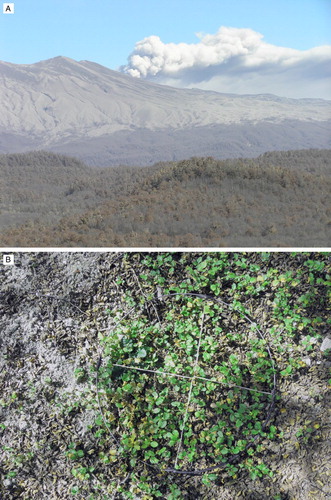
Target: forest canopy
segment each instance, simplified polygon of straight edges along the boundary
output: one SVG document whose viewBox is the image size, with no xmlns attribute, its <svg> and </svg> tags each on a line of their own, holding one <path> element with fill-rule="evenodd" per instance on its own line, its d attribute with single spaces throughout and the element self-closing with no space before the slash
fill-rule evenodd
<svg viewBox="0 0 331 500">
<path fill-rule="evenodd" d="M 0 168 L 3 180 L 0 190 L 0 240 L 2 246 L 44 246 L 115 247 L 146 246 L 159 247 L 194 246 L 217 247 L 227 246 L 250 247 L 273 246 L 329 246 L 331 219 L 329 194 L 330 190 L 331 150 L 304 150 L 266 153 L 255 159 L 216 160 L 212 157 L 196 157 L 176 162 L 160 162 L 150 167 L 122 167 L 90 168 L 77 159 L 42 151 L 0 156 Z"/>
</svg>

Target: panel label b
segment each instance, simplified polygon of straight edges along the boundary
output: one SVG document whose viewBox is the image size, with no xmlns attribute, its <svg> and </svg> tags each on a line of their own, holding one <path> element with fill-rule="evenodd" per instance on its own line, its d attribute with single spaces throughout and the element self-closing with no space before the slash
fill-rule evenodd
<svg viewBox="0 0 331 500">
<path fill-rule="evenodd" d="M 6 254 L 4 255 L 3 256 L 3 265 L 14 265 L 14 254 Z"/>
</svg>

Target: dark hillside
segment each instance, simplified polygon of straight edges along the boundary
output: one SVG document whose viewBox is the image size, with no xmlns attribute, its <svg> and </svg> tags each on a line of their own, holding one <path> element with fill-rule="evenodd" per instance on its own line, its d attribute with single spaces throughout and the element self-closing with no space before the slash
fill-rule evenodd
<svg viewBox="0 0 331 500">
<path fill-rule="evenodd" d="M 318 175 L 324 174 L 330 176 L 331 174 L 331 150 L 319 149 L 306 149 L 308 150 L 274 151 L 263 154 L 254 160 L 254 163 L 264 166 L 271 165 L 281 165 L 289 169 L 296 169 L 299 173 L 305 171 L 311 173 L 315 173 Z"/>
<path fill-rule="evenodd" d="M 86 166 L 75 158 L 55 154 L 44 151 L 38 151 L 22 154 L 16 154 L 0 155 L 0 170 L 1 174 L 0 195 L 0 228 L 16 225 L 23 222 L 34 220 L 41 216 L 44 222 L 51 222 L 64 213 L 74 213 L 78 209 L 68 202 L 68 194 L 77 183 L 82 191 L 88 187 L 90 176 L 90 168 Z"/>
<path fill-rule="evenodd" d="M 8 155 L 3 193 L 4 207 L 2 214 L 3 228 L 11 216 L 14 223 L 1 234 L 2 246 L 107 246 L 111 247 L 122 246 L 238 246 L 242 247 L 279 246 L 329 246 L 331 223 L 330 211 L 331 165 L 330 149 L 265 153 L 256 159 L 216 160 L 212 157 L 198 158 L 177 162 L 159 163 L 146 168 L 123 167 L 96 169 L 89 168 L 73 159 L 49 156 L 51 164 L 32 166 L 30 156 L 23 168 L 18 166 L 24 159 L 17 160 L 10 174 L 8 165 L 14 155 Z M 24 189 L 17 186 L 22 182 L 19 171 L 26 175 Z M 42 177 L 43 170 L 51 173 Z M 10 206 L 9 197 L 16 203 Z M 24 224 L 18 225 L 21 216 Z"/>
</svg>

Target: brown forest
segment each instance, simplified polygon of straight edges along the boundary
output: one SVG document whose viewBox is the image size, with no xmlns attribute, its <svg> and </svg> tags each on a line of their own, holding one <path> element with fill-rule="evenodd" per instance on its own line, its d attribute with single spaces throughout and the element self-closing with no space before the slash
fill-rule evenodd
<svg viewBox="0 0 331 500">
<path fill-rule="evenodd" d="M 331 150 L 309 150 L 266 153 L 255 159 L 216 160 L 211 157 L 200 158 L 196 157 L 177 162 L 162 162 L 149 167 L 118 167 L 96 168 L 88 167 L 76 159 L 43 151 L 20 154 L 0 155 L 1 182 L 0 187 L 0 246 L 85 247 L 259 247 L 264 246 L 287 247 L 295 246 L 310 247 L 324 247 L 330 245 L 331 220 L 330 197 Z"/>
</svg>

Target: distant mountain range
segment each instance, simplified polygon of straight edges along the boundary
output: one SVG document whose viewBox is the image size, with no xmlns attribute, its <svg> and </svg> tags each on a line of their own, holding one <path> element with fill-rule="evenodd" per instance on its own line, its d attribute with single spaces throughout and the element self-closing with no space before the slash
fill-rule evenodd
<svg viewBox="0 0 331 500">
<path fill-rule="evenodd" d="M 174 161 L 194 156 L 213 156 L 217 158 L 252 157 L 270 150 L 283 150 L 309 148 L 331 148 L 331 101 L 319 99 L 291 99 L 268 95 L 244 95 L 226 94 L 195 89 L 179 89 L 152 83 L 123 74 L 89 61 L 76 61 L 63 57 L 55 58 L 29 65 L 18 65 L 0 61 L 0 153 L 24 152 L 35 149 L 42 149 L 76 156 L 90 165 L 148 165 L 160 161 Z"/>
</svg>

